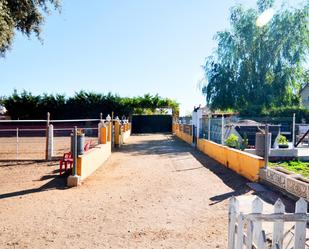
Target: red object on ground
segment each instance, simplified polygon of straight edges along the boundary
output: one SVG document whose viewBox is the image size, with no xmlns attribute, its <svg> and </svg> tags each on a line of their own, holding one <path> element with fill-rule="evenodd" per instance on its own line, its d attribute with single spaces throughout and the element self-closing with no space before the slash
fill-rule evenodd
<svg viewBox="0 0 309 249">
<path fill-rule="evenodd" d="M 64 163 L 65 169 L 65 173 L 67 170 L 69 164 L 70 168 L 72 168 L 73 164 L 73 158 L 71 152 L 67 152 L 69 153 L 64 153 L 62 160 L 60 160 L 60 176 L 62 173 L 62 168 Z"/>
<path fill-rule="evenodd" d="M 70 166 L 70 170 L 73 166 L 73 160 L 74 160 L 72 155 L 71 152 L 68 152 L 63 154 L 63 158 L 61 159 L 59 163 L 60 163 L 60 172 L 59 170 L 60 175 L 62 175 L 62 171 L 63 165 L 64 163 L 65 169 L 65 173 L 67 170 L 68 166 Z M 89 141 L 85 144 L 84 149 L 84 151 L 88 151 L 89 150 L 91 145 L 91 141 Z"/>
</svg>

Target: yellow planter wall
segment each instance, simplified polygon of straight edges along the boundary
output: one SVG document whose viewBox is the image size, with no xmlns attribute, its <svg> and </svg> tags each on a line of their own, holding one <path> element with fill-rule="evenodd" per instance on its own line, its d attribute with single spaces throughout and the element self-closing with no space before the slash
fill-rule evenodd
<svg viewBox="0 0 309 249">
<path fill-rule="evenodd" d="M 111 142 L 107 142 L 106 144 L 101 144 L 89 150 L 83 155 L 78 156 L 77 163 L 77 174 L 81 177 L 81 181 L 85 179 L 89 176 L 97 169 L 108 159 L 111 154 Z"/>
<path fill-rule="evenodd" d="M 221 164 L 229 168 L 248 179 L 252 181 L 257 181 L 259 178 L 259 170 L 264 167 L 265 163 L 263 158 L 258 156 L 254 155 L 238 150 L 227 147 L 205 139 L 197 139 L 197 148 L 202 152 L 215 160 Z M 186 142 L 190 144 L 193 142 L 193 137 L 187 134 L 182 132 L 179 128 L 179 124 L 174 124 L 173 128 L 175 135 Z"/>
<path fill-rule="evenodd" d="M 238 150 L 221 145 L 214 142 L 203 139 L 198 139 L 197 146 L 198 149 L 221 164 L 229 168 L 248 179 L 252 181 L 257 181 L 259 178 L 259 170 L 264 167 L 264 158 L 254 155 Z"/>
</svg>

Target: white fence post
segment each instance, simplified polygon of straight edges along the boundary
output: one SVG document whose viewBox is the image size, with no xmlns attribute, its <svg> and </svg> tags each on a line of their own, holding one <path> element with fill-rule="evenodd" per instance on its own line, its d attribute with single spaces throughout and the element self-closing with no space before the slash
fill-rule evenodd
<svg viewBox="0 0 309 249">
<path fill-rule="evenodd" d="M 252 249 L 253 235 L 253 222 L 252 220 L 248 220 L 247 229 L 247 233 L 246 248 L 248 249 Z"/>
<path fill-rule="evenodd" d="M 256 244 L 258 244 L 259 238 L 261 234 L 262 228 L 262 222 L 260 221 L 255 221 L 253 224 L 253 242 Z M 252 203 L 252 213 L 261 214 L 263 210 L 263 204 L 262 200 L 258 197 L 256 197 Z"/>
<path fill-rule="evenodd" d="M 243 213 L 240 213 L 237 220 L 237 236 L 236 245 L 236 249 L 243 249 L 243 237 L 244 221 L 244 217 Z"/>
<path fill-rule="evenodd" d="M 301 198 L 296 204 L 295 213 L 285 213 L 285 207 L 283 203 L 279 198 L 274 205 L 274 212 L 271 214 L 262 214 L 263 207 L 263 203 L 261 199 L 257 197 L 252 203 L 252 213 L 248 214 L 239 213 L 239 204 L 236 198 L 232 197 L 230 200 L 229 209 L 229 220 L 228 243 L 228 249 L 243 249 L 244 245 L 248 249 L 265 249 L 267 245 L 267 241 L 266 232 L 262 228 L 262 221 L 269 222 L 273 222 L 272 240 L 271 249 L 283 249 L 283 245 L 287 248 L 301 249 L 305 249 L 306 245 L 306 229 L 309 218 L 307 211 L 307 202 Z M 292 241 L 290 238 L 287 245 L 284 241 L 284 239 L 288 240 L 286 236 L 288 233 L 284 234 L 284 222 L 295 222 L 295 231 L 294 233 L 290 231 L 294 238 L 294 247 L 288 247 Z M 244 228 L 246 225 L 246 235 L 244 232 Z"/>
<path fill-rule="evenodd" d="M 294 248 L 297 249 L 305 249 L 306 235 L 306 222 L 304 221 L 298 221 L 300 222 L 296 222 L 295 229 L 295 237 Z M 307 212 L 307 202 L 302 198 L 296 202 L 296 204 L 295 213 L 304 214 L 308 213 Z"/>
<path fill-rule="evenodd" d="M 235 230 L 236 220 L 239 208 L 239 204 L 238 200 L 234 197 L 233 196 L 230 200 L 229 211 L 229 223 L 228 242 L 228 249 L 234 249 L 235 247 Z"/>
<path fill-rule="evenodd" d="M 47 129 L 48 129 L 47 134 L 48 138 L 47 139 L 47 154 L 46 159 L 48 160 L 52 160 L 53 154 L 53 138 L 54 138 L 53 134 L 54 134 L 53 130 L 53 126 L 54 125 L 50 124 Z"/>
<path fill-rule="evenodd" d="M 275 221 L 273 225 L 273 238 L 272 249 L 276 249 L 276 244 L 280 247 L 278 248 L 282 248 L 283 243 L 284 227 L 284 221 Z M 275 204 L 274 207 L 274 213 L 280 214 L 284 214 L 285 210 L 285 207 L 281 200 L 282 199 L 278 199 Z"/>
</svg>

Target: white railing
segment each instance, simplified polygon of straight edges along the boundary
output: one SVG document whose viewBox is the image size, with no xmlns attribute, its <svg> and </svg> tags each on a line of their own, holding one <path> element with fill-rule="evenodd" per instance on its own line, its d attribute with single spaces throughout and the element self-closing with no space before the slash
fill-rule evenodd
<svg viewBox="0 0 309 249">
<path fill-rule="evenodd" d="M 309 215 L 307 212 L 307 203 L 304 199 L 300 199 L 296 204 L 295 213 L 285 213 L 285 207 L 283 203 L 279 198 L 274 205 L 274 212 L 271 214 L 262 214 L 263 207 L 263 203 L 261 199 L 257 197 L 252 203 L 252 213 L 246 214 L 239 212 L 239 201 L 234 197 L 230 198 L 229 213 L 228 249 L 244 249 L 242 248 L 251 249 L 264 249 L 268 248 L 275 249 L 303 249 L 308 248 L 308 244 L 306 244 L 306 229 L 309 219 Z M 271 234 L 266 233 L 262 226 L 263 222 L 273 222 L 273 229 Z M 287 230 L 284 230 L 286 222 L 292 222 L 296 224 L 292 226 Z"/>
</svg>

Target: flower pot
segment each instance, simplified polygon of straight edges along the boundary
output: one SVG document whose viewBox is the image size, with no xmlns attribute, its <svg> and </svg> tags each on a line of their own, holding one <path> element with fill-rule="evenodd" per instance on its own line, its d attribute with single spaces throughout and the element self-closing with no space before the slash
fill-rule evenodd
<svg viewBox="0 0 309 249">
<path fill-rule="evenodd" d="M 279 148 L 289 148 L 289 145 L 287 144 L 279 144 L 279 146 L 278 144 Z"/>
</svg>

